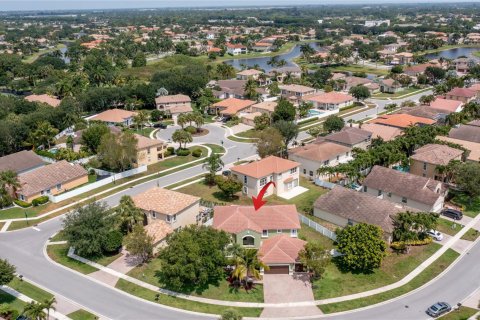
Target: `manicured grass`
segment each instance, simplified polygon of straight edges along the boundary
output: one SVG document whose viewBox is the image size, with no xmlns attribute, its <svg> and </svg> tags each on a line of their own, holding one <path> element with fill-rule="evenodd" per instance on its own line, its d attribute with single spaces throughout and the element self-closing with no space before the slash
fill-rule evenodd
<svg viewBox="0 0 480 320">
<path fill-rule="evenodd" d="M 0 304 L 6 304 L 11 308 L 15 310 L 20 314 L 21 314 L 26 304 L 26 303 L 15 297 L 1 290 L 0 291 Z"/>
<path fill-rule="evenodd" d="M 176 191 L 200 197 L 205 200 L 217 203 L 225 204 L 248 205 L 252 205 L 252 199 L 244 195 L 240 192 L 232 198 L 227 198 L 220 190 L 217 186 L 209 186 L 203 181 L 179 189 Z M 289 200 L 288 200 L 272 195 L 266 198 L 268 205 L 289 204 L 295 204 L 299 212 L 307 213 L 311 211 L 314 201 L 321 195 L 328 190 L 320 187 L 300 177 L 300 185 L 309 189 L 309 190 Z"/>
<path fill-rule="evenodd" d="M 477 216 L 480 212 L 480 197 L 474 198 L 476 199 L 471 199 L 471 197 L 465 193 L 455 192 L 453 197 L 451 201 L 454 204 L 461 206 L 464 214 L 472 218 Z"/>
<path fill-rule="evenodd" d="M 461 239 L 471 241 L 475 241 L 480 235 L 480 231 L 470 228 L 461 238 Z"/>
<path fill-rule="evenodd" d="M 256 143 L 257 139 L 254 139 L 250 138 L 244 139 L 238 138 L 234 136 L 228 136 L 227 138 L 232 141 L 244 143 Z"/>
<path fill-rule="evenodd" d="M 31 55 L 25 57 L 24 60 L 25 63 L 32 63 L 38 59 L 41 55 L 44 55 L 54 51 L 65 47 L 65 44 L 61 43 L 54 47 L 55 48 L 41 50 Z"/>
<path fill-rule="evenodd" d="M 371 74 L 380 75 L 387 75 L 390 71 L 386 69 L 375 68 L 362 65 L 361 64 L 357 65 L 349 64 L 351 65 L 345 65 L 333 66 L 329 68 L 333 71 L 345 71 L 354 73 L 355 72 L 363 72 Z"/>
<path fill-rule="evenodd" d="M 25 217 L 25 213 L 27 213 L 27 217 L 32 217 L 36 216 L 46 208 L 49 207 L 50 203 L 45 205 L 41 206 L 34 207 L 32 206 L 28 208 L 14 207 L 7 209 L 1 210 L 0 213 L 0 220 L 9 219 L 19 218 L 23 218 Z"/>
<path fill-rule="evenodd" d="M 231 301 L 258 302 L 263 302 L 263 285 L 257 285 L 254 289 L 247 292 L 244 289 L 236 290 L 230 287 L 228 281 L 224 280 L 216 284 L 210 284 L 208 288 L 196 291 L 195 289 L 191 290 L 187 290 L 182 293 L 184 293 L 206 298 Z M 161 263 L 160 259 L 156 258 L 147 263 L 133 269 L 127 274 L 142 281 L 143 281 L 162 288 L 168 289 L 160 280 L 159 278 L 161 270 Z"/>
<path fill-rule="evenodd" d="M 25 295 L 39 302 L 43 302 L 43 301 L 51 299 L 53 295 L 41 289 L 26 281 L 22 281 L 18 278 L 16 276 L 8 285 L 8 286 Z"/>
<path fill-rule="evenodd" d="M 96 320 L 97 318 L 97 316 L 85 310 L 81 309 L 67 315 L 70 319 L 75 320 Z"/>
<path fill-rule="evenodd" d="M 5 223 L 6 222 L 0 222 L 0 231 L 2 229 Z"/>
<path fill-rule="evenodd" d="M 444 254 L 417 276 L 408 283 L 398 288 L 375 295 L 363 298 L 352 300 L 336 303 L 322 305 L 318 307 L 325 313 L 332 313 L 355 309 L 364 307 L 385 301 L 399 296 L 409 292 L 419 287 L 433 279 L 446 269 L 454 260 L 458 258 L 459 254 L 449 248 Z"/>
<path fill-rule="evenodd" d="M 251 129 L 241 132 L 235 134 L 236 136 L 245 138 L 254 139 L 258 139 L 257 136 L 258 138 L 259 131 L 258 131 L 254 129 Z"/>
<path fill-rule="evenodd" d="M 427 91 L 431 88 L 417 89 L 419 88 L 409 87 L 399 92 L 391 94 L 392 93 L 379 93 L 372 95 L 373 100 L 374 99 L 379 98 L 389 98 L 393 99 L 401 97 L 406 96 L 414 95 L 422 92 Z"/>
<path fill-rule="evenodd" d="M 69 249 L 68 244 L 63 244 L 61 245 L 51 245 L 47 246 L 47 252 L 50 258 L 56 262 L 74 270 L 75 270 L 84 274 L 88 274 L 99 270 L 91 266 L 70 258 L 67 255 Z"/>
<path fill-rule="evenodd" d="M 462 226 L 460 223 L 451 221 L 443 218 L 439 218 L 437 221 L 437 225 L 436 229 L 441 232 L 452 236 L 456 235 L 462 228 Z"/>
<path fill-rule="evenodd" d="M 180 181 L 180 182 L 167 186 L 166 189 L 168 189 L 172 190 L 176 188 L 184 185 L 190 182 L 196 181 L 202 179 L 204 179 L 205 175 L 198 175 L 200 176 L 193 177 L 189 179 Z"/>
<path fill-rule="evenodd" d="M 95 174 L 89 174 L 88 177 L 88 183 L 92 183 L 97 181 L 97 175 Z"/>
<path fill-rule="evenodd" d="M 213 305 L 201 303 L 157 293 L 148 289 L 146 289 L 123 279 L 119 279 L 116 285 L 116 288 L 143 299 L 177 308 L 198 312 L 214 314 L 221 314 L 225 309 L 229 309 L 233 307 L 226 307 L 217 305 Z M 261 314 L 262 310 L 261 308 L 232 308 L 237 310 L 243 317 L 257 317 Z"/>
<path fill-rule="evenodd" d="M 150 137 L 150 133 L 155 130 L 155 128 L 147 127 L 143 128 L 141 128 L 132 130 L 133 133 L 137 133 L 138 134 L 149 138 Z"/>
<path fill-rule="evenodd" d="M 391 252 L 388 255 L 382 262 L 382 266 L 371 273 L 358 273 L 344 272 L 339 269 L 334 261 L 328 265 L 322 278 L 314 282 L 314 295 L 316 299 L 322 299 L 342 296 L 370 290 L 377 288 L 396 282 L 400 280 L 412 271 L 441 247 L 439 244 L 433 243 L 431 245 L 412 247 L 409 254 L 399 254 Z"/>
<path fill-rule="evenodd" d="M 65 241 L 66 239 L 64 235 L 63 230 L 60 231 L 51 238 L 50 241 L 54 242 L 59 241 Z"/>
<path fill-rule="evenodd" d="M 449 313 L 445 315 L 440 317 L 439 319 L 446 320 L 466 320 L 477 313 L 479 311 L 476 309 L 470 308 L 468 307 L 462 306 L 456 310 L 454 310 Z"/>
<path fill-rule="evenodd" d="M 121 256 L 120 252 L 116 254 L 112 254 L 104 255 L 98 257 L 94 257 L 88 258 L 88 259 L 101 265 L 106 266 L 110 264 Z"/>
<path fill-rule="evenodd" d="M 314 229 L 304 224 L 302 224 L 298 235 L 300 239 L 310 242 L 316 242 L 321 244 L 326 250 L 330 250 L 334 248 L 334 244 L 332 240 L 318 232 Z"/>
<path fill-rule="evenodd" d="M 213 153 L 222 154 L 226 152 L 225 148 L 222 146 L 215 144 L 204 144 L 204 146 L 211 148 Z"/>
</svg>

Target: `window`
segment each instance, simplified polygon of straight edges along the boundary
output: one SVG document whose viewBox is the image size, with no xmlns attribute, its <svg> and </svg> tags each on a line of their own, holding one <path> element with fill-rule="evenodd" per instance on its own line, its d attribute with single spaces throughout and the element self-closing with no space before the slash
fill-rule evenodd
<svg viewBox="0 0 480 320">
<path fill-rule="evenodd" d="M 150 213 L 152 214 L 152 218 L 156 219 L 157 217 L 156 213 L 157 212 L 153 211 Z"/>
<path fill-rule="evenodd" d="M 354 225 L 354 221 L 350 219 L 348 219 L 347 225 L 352 226 Z"/>
<path fill-rule="evenodd" d="M 392 195 L 392 193 L 390 192 L 386 194 L 388 195 L 386 196 L 391 197 Z"/>
<path fill-rule="evenodd" d="M 25 199 L 24 195 L 20 195 L 20 200 L 24 201 Z"/>
<path fill-rule="evenodd" d="M 306 169 L 303 169 L 303 174 L 306 174 Z"/>
<path fill-rule="evenodd" d="M 382 190 L 378 190 L 378 196 L 381 196 L 383 194 Z"/>
<path fill-rule="evenodd" d="M 260 186 L 264 186 L 267 182 L 267 179 L 265 178 L 261 178 L 260 181 Z"/>
<path fill-rule="evenodd" d="M 291 237 L 297 237 L 297 229 L 291 229 Z"/>
<path fill-rule="evenodd" d="M 277 229 L 277 233 L 282 233 L 282 230 L 281 229 Z"/>
<path fill-rule="evenodd" d="M 327 161 L 324 161 L 324 164 L 325 166 L 329 165 L 329 160 L 325 160 Z"/>
<path fill-rule="evenodd" d="M 363 188 L 364 192 L 367 192 L 368 190 L 367 186 L 364 186 Z"/>
<path fill-rule="evenodd" d="M 41 193 L 41 195 L 44 195 L 45 193 L 46 192 L 42 190 Z"/>
<path fill-rule="evenodd" d="M 56 187 L 57 190 L 60 190 L 62 186 L 61 184 L 57 184 Z"/>
<path fill-rule="evenodd" d="M 269 181 L 273 181 L 273 176 L 272 174 L 269 178 Z"/>
<path fill-rule="evenodd" d="M 253 236 L 246 235 L 248 236 L 244 236 L 242 240 L 242 244 L 245 246 L 254 246 L 255 240 Z"/>
<path fill-rule="evenodd" d="M 346 152 L 346 153 L 347 158 L 350 154 L 350 152 Z"/>
<path fill-rule="evenodd" d="M 427 163 L 424 162 L 423 165 L 423 170 L 426 170 L 427 168 Z"/>
<path fill-rule="evenodd" d="M 340 156 L 338 154 L 336 157 L 337 162 L 339 160 Z"/>
<path fill-rule="evenodd" d="M 407 198 L 406 197 L 402 197 L 402 201 L 401 199 L 402 203 L 406 203 L 405 204 L 407 203 Z"/>
<path fill-rule="evenodd" d="M 248 194 L 248 187 L 247 186 L 243 186 L 243 190 L 242 190 L 244 194 Z"/>
<path fill-rule="evenodd" d="M 244 183 L 247 183 L 247 176 L 244 176 Z"/>
<path fill-rule="evenodd" d="M 297 172 L 297 167 L 293 168 L 290 170 L 291 175 L 292 174 L 293 174 Z"/>
<path fill-rule="evenodd" d="M 177 214 L 174 214 L 173 217 L 173 221 L 174 223 L 177 219 Z"/>
<path fill-rule="evenodd" d="M 147 150 L 147 154 L 150 154 L 151 152 L 149 147 Z"/>
<path fill-rule="evenodd" d="M 169 215 L 166 216 L 166 221 L 168 222 L 172 222 L 172 217 Z"/>
<path fill-rule="evenodd" d="M 51 189 L 47 189 L 46 192 L 48 194 L 52 193 L 51 192 Z"/>
<path fill-rule="evenodd" d="M 312 176 L 313 176 L 313 171 L 309 171 L 309 175 Z"/>
<path fill-rule="evenodd" d="M 262 237 L 268 237 L 268 230 L 263 230 L 262 233 Z"/>
</svg>

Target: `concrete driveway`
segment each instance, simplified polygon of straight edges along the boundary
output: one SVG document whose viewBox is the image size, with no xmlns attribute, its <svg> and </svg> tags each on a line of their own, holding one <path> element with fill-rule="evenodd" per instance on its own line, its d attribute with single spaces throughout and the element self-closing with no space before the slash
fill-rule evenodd
<svg viewBox="0 0 480 320">
<path fill-rule="evenodd" d="M 264 296 L 264 303 L 283 303 L 307 301 L 313 301 L 314 299 L 311 284 L 307 275 L 293 275 L 295 276 L 276 274 L 268 274 L 263 276 Z M 300 316 L 309 316 L 322 314 L 319 308 L 315 306 L 308 306 L 310 307 L 264 308 L 261 317 L 270 318 Z"/>
</svg>

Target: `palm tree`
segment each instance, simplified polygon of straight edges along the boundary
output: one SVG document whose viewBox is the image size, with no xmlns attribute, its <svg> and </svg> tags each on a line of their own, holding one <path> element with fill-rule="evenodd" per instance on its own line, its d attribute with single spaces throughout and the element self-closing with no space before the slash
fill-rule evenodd
<svg viewBox="0 0 480 320">
<path fill-rule="evenodd" d="M 180 125 L 183 130 L 185 125 L 188 121 L 188 119 L 186 114 L 180 114 L 177 119 L 177 124 Z"/>
<path fill-rule="evenodd" d="M 47 318 L 45 319 L 49 319 L 50 311 L 51 310 L 55 311 L 56 310 L 54 306 L 52 305 L 56 304 L 57 301 L 56 301 L 55 297 L 50 298 L 52 299 L 46 300 L 44 301 L 42 305 L 43 305 L 44 309 L 47 309 Z"/>
<path fill-rule="evenodd" d="M 116 210 L 117 216 L 121 225 L 126 227 L 128 233 L 132 232 L 134 226 L 139 224 L 143 224 L 144 219 L 144 215 L 141 209 L 137 208 L 134 203 L 131 197 L 125 194 L 120 200 L 119 205 Z"/>
<path fill-rule="evenodd" d="M 237 255 L 233 257 L 233 263 L 235 268 L 232 273 L 232 278 L 239 280 L 246 286 L 250 283 L 250 278 L 261 279 L 260 268 L 268 270 L 268 266 L 263 263 L 259 258 L 257 249 L 243 249 Z"/>
<path fill-rule="evenodd" d="M 259 94 L 256 90 L 257 90 L 258 86 L 255 80 L 251 79 L 249 79 L 245 84 L 244 89 L 244 93 L 246 98 L 255 100 L 258 98 Z"/>
<path fill-rule="evenodd" d="M 0 173 L 0 189 L 2 193 L 7 191 L 8 188 L 12 189 L 13 194 L 15 194 L 16 190 L 20 187 L 20 183 L 18 182 L 18 178 L 16 172 L 9 170 Z"/>
<path fill-rule="evenodd" d="M 47 315 L 44 311 L 44 306 L 43 304 L 32 301 L 25 306 L 22 313 L 24 315 L 30 319 L 35 320 L 45 320 L 47 319 Z"/>
<path fill-rule="evenodd" d="M 135 115 L 133 120 L 137 127 L 138 130 L 138 126 L 139 127 L 143 129 L 144 126 L 147 121 L 148 121 L 149 117 L 148 113 L 146 111 L 142 110 Z"/>
<path fill-rule="evenodd" d="M 193 141 L 193 139 L 190 133 L 184 130 L 177 130 L 173 133 L 172 137 L 172 141 L 179 143 L 179 148 L 182 149 L 182 144 L 184 144 L 184 149 L 186 149 L 187 143 L 189 143 Z"/>
<path fill-rule="evenodd" d="M 196 113 L 198 114 L 194 114 L 193 121 L 195 124 L 197 128 L 197 131 L 200 131 L 201 127 L 203 126 L 205 122 L 204 118 L 202 114 Z"/>
<path fill-rule="evenodd" d="M 205 169 L 209 171 L 209 173 L 206 179 L 209 184 L 213 184 L 214 179 L 216 172 L 220 171 L 224 166 L 224 162 L 222 160 L 220 155 L 218 154 L 212 153 L 206 160 L 206 162 L 201 166 Z"/>
<path fill-rule="evenodd" d="M 30 134 L 31 138 L 31 141 L 34 142 L 34 147 L 37 146 L 43 145 L 43 146 L 47 145 L 49 149 L 50 147 L 54 137 L 58 134 L 59 130 L 55 128 L 47 121 L 42 121 L 37 124 L 37 128 Z"/>
</svg>

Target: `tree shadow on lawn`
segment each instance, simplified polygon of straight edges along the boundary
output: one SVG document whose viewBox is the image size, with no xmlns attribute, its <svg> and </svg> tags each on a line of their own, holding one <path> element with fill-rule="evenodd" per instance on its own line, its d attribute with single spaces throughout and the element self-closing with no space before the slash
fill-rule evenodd
<svg viewBox="0 0 480 320">
<path fill-rule="evenodd" d="M 198 295 L 202 295 L 202 293 L 209 289 L 210 286 L 220 287 L 221 278 L 215 279 L 211 279 L 208 283 L 204 285 L 186 284 L 179 288 L 169 286 L 164 275 L 160 270 L 155 271 L 155 276 L 158 280 L 158 286 L 164 289 L 189 295 L 190 294 L 194 293 Z"/>
<path fill-rule="evenodd" d="M 358 275 L 361 274 L 365 275 L 369 275 L 374 273 L 374 270 L 352 270 L 345 266 L 342 262 L 340 257 L 333 257 L 331 260 L 334 265 L 335 263 L 335 265 L 341 273 L 345 274 L 349 273 L 350 274 Z"/>
</svg>

